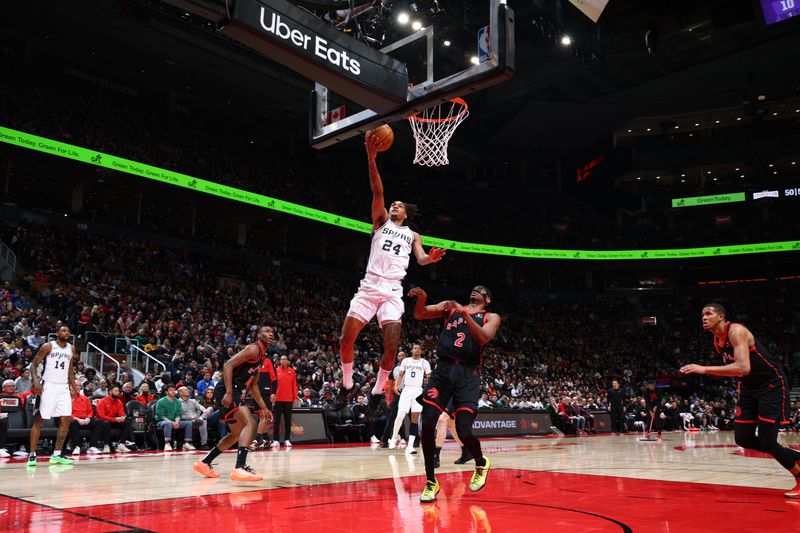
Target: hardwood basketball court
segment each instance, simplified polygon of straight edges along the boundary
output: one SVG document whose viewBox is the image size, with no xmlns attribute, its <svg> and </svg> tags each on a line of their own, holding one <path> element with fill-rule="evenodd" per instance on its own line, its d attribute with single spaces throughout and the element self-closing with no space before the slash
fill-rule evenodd
<svg viewBox="0 0 800 533">
<path fill-rule="evenodd" d="M 565 528 L 580 531 L 657 531 L 662 532 L 800 530 L 800 505 L 782 496 L 794 483 L 776 461 L 736 447 L 731 432 L 665 434 L 663 442 L 639 442 L 637 434 L 620 437 L 487 439 L 482 443 L 493 467 L 486 488 L 478 494 L 465 489 L 473 466 L 452 464 L 459 451 L 449 441 L 442 454 L 442 468 L 437 471 L 442 490 L 434 504 L 420 504 L 419 496 L 425 481 L 422 455 L 408 456 L 400 449 L 392 451 L 364 445 L 313 445 L 253 453 L 248 462 L 267 478 L 258 484 L 235 483 L 226 479 L 236 457 L 228 452 L 215 463 L 220 479 L 203 479 L 190 468 L 202 452 L 156 452 L 80 457 L 73 466 L 49 466 L 43 456 L 35 469 L 26 468 L 22 459 L 5 460 L 0 466 L 0 531 L 169 531 L 212 527 L 218 531 L 259 530 L 390 531 L 407 532 L 468 531 L 546 531 Z M 800 436 L 783 433 L 781 443 L 800 449 Z"/>
</svg>

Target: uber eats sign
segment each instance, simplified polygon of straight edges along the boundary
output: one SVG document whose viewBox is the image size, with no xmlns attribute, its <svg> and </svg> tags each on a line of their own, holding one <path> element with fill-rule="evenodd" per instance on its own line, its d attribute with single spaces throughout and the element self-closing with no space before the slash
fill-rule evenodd
<svg viewBox="0 0 800 533">
<path fill-rule="evenodd" d="M 257 51 L 269 59 L 282 64 L 310 79 L 319 82 L 340 95 L 379 113 L 387 113 L 398 108 L 406 102 L 408 78 L 406 65 L 342 33 L 309 13 L 294 6 L 283 0 L 237 0 L 233 19 L 222 29 L 222 33 Z"/>
</svg>

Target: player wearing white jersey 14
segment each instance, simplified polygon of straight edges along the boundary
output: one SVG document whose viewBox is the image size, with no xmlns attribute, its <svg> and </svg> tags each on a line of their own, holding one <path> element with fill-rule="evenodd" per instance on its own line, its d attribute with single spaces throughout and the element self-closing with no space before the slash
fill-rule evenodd
<svg viewBox="0 0 800 533">
<path fill-rule="evenodd" d="M 69 429 L 72 411 L 72 390 L 75 386 L 74 381 L 73 363 L 78 359 L 77 349 L 69 343 L 70 331 L 67 326 L 61 326 L 56 333 L 56 340 L 47 343 L 42 346 L 30 366 L 33 393 L 37 395 L 34 422 L 31 432 L 29 446 L 29 455 L 27 466 L 36 467 L 36 452 L 43 419 L 61 417 L 55 446 L 49 462 L 53 464 L 73 464 L 73 460 L 61 455 L 62 448 Z M 39 376 L 39 366 L 44 361 L 44 372 Z"/>
<path fill-rule="evenodd" d="M 372 242 L 366 273 L 355 296 L 352 300 L 342 328 L 340 343 L 341 358 L 343 368 L 342 383 L 334 405 L 335 410 L 342 409 L 358 390 L 353 381 L 354 344 L 364 326 L 377 315 L 378 323 L 383 332 L 383 354 L 377 379 L 369 397 L 368 417 L 373 417 L 395 359 L 401 335 L 401 319 L 404 311 L 402 281 L 406 274 L 412 251 L 419 265 L 426 265 L 437 262 L 445 255 L 445 250 L 433 247 L 426 254 L 419 235 L 408 227 L 409 209 L 403 201 L 395 201 L 386 209 L 384 201 L 384 191 L 376 160 L 381 141 L 375 136 L 368 134 L 365 139 L 372 196 Z"/>
</svg>

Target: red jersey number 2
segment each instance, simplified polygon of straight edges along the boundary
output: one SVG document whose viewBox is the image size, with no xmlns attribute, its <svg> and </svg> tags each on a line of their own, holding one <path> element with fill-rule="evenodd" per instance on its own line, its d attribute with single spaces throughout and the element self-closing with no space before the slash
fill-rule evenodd
<svg viewBox="0 0 800 533">
<path fill-rule="evenodd" d="M 455 341 L 454 340 L 454 345 L 460 348 L 463 347 L 463 342 L 465 338 L 465 334 L 461 332 L 459 332 Z"/>
</svg>

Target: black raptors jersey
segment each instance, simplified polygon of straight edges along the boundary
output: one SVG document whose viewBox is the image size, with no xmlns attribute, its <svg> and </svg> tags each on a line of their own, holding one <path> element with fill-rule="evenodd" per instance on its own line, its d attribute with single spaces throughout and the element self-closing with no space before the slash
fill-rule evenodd
<svg viewBox="0 0 800 533">
<path fill-rule="evenodd" d="M 750 348 L 750 374 L 741 378 L 741 385 L 752 390 L 768 388 L 772 386 L 785 386 L 784 372 L 782 366 L 778 360 L 770 354 L 760 341 L 754 338 L 754 346 Z M 734 362 L 734 349 L 728 337 L 729 330 L 732 323 L 728 322 L 725 327 L 723 341 L 719 341 L 714 335 L 714 346 L 717 354 L 722 356 L 726 364 Z"/>
<path fill-rule="evenodd" d="M 259 370 L 263 363 L 266 350 L 266 346 L 264 346 L 260 340 L 257 340 L 255 344 L 257 345 L 260 351 L 260 356 L 255 362 L 245 362 L 233 371 L 233 387 L 239 389 L 246 389 L 249 385 L 252 379 L 258 379 Z"/>
<path fill-rule="evenodd" d="M 477 312 L 469 313 L 466 318 L 460 313 L 452 311 L 446 320 L 439 338 L 437 354 L 458 362 L 465 364 L 478 366 L 481 362 L 481 346 L 473 337 L 465 320 L 473 319 L 479 326 L 485 325 L 487 312 L 482 310 Z"/>
</svg>

